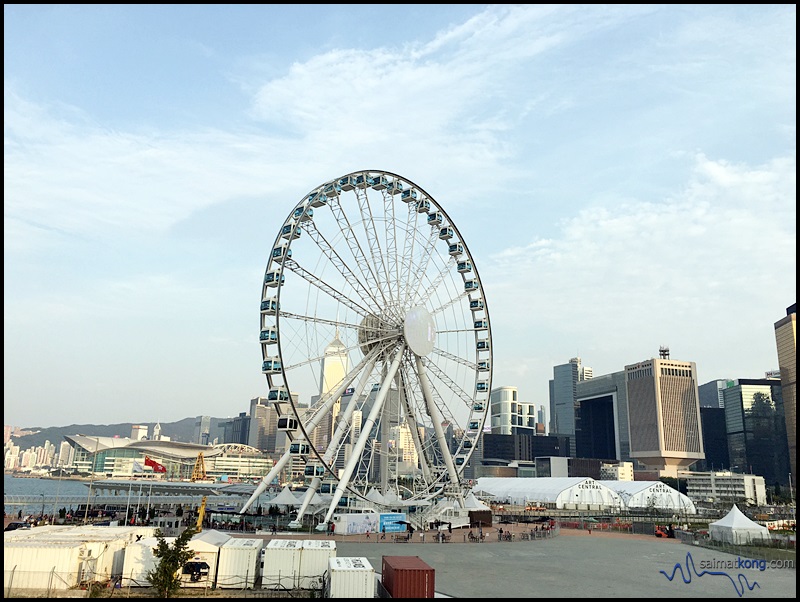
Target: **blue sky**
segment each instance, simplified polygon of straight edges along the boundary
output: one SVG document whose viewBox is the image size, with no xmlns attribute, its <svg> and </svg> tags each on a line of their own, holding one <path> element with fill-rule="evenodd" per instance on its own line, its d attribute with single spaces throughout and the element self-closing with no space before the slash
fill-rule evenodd
<svg viewBox="0 0 800 602">
<path fill-rule="evenodd" d="M 418 183 L 445 209 L 464 237 L 481 276 L 491 317 L 495 386 L 518 386 L 521 400 L 547 405 L 552 367 L 577 356 L 599 376 L 658 355 L 659 345 L 670 346 L 672 359 L 697 362 L 700 384 L 719 378 L 757 378 L 778 367 L 773 325 L 796 299 L 796 5 L 230 5 L 5 5 L 4 10 L 4 423 L 23 426 L 177 420 L 192 415 L 235 416 L 266 391 L 258 337 L 262 279 L 273 241 L 284 219 L 305 194 L 324 182 L 357 170 L 386 170 Z"/>
</svg>

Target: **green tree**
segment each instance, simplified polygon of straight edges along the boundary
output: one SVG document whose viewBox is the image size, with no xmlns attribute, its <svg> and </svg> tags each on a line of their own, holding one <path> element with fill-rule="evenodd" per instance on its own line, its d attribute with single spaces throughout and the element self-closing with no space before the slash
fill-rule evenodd
<svg viewBox="0 0 800 602">
<path fill-rule="evenodd" d="M 180 571 L 183 567 L 194 555 L 194 551 L 188 548 L 189 543 L 198 530 L 192 526 L 184 530 L 175 540 L 171 546 L 167 543 L 161 530 L 157 529 L 155 534 L 158 541 L 157 547 L 153 551 L 155 557 L 159 560 L 154 570 L 148 572 L 147 578 L 156 590 L 158 598 L 168 598 L 175 597 L 181 586 Z"/>
</svg>

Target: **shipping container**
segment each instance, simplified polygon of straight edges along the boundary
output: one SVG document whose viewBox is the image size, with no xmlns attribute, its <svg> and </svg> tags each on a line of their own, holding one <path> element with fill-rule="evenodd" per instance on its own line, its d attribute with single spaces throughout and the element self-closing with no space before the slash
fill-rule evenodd
<svg viewBox="0 0 800 602">
<path fill-rule="evenodd" d="M 384 588 L 392 598 L 435 598 L 435 570 L 418 556 L 382 556 L 381 582 Z"/>
<path fill-rule="evenodd" d="M 193 551 L 195 555 L 180 569 L 181 587 L 200 587 L 204 588 L 211 587 L 215 581 L 220 548 L 232 538 L 229 534 L 215 530 L 205 530 L 192 537 L 188 544 L 188 549 Z"/>
<path fill-rule="evenodd" d="M 265 541 L 259 538 L 241 538 L 235 537 L 224 543 L 220 549 L 216 578 L 216 587 L 223 588 L 252 589 L 260 573 L 261 552 Z"/>
<path fill-rule="evenodd" d="M 374 598 L 376 594 L 376 579 L 374 569 L 366 557 L 334 557 L 329 559 L 328 574 L 326 584 L 326 598 Z"/>
<path fill-rule="evenodd" d="M 66 590 L 71 589 L 80 584 L 82 571 L 87 557 L 87 550 L 85 544 L 78 542 L 39 542 L 27 540 L 4 541 L 4 597 L 15 597 L 10 594 L 21 589 L 37 589 Z"/>
<path fill-rule="evenodd" d="M 153 554 L 153 550 L 159 543 L 157 538 L 154 537 L 150 538 L 146 538 L 128 545 L 125 550 L 124 564 L 121 587 L 150 587 L 151 585 L 147 577 L 148 573 L 156 568 L 157 560 Z M 164 538 L 166 545 L 172 546 L 175 539 L 174 537 Z"/>
<path fill-rule="evenodd" d="M 336 556 L 336 541 L 332 540 L 304 540 L 303 545 L 300 562 L 300 578 L 299 587 L 302 589 L 320 589 L 324 581 L 324 575 L 328 568 L 329 559 Z"/>
<path fill-rule="evenodd" d="M 272 539 L 263 550 L 261 567 L 262 583 L 262 589 L 282 589 L 291 590 L 299 587 L 300 562 L 303 544 L 303 540 Z"/>
</svg>

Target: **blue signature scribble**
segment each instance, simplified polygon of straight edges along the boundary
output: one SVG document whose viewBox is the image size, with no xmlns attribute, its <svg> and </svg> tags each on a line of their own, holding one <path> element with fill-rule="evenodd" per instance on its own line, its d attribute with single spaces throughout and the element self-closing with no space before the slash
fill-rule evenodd
<svg viewBox="0 0 800 602">
<path fill-rule="evenodd" d="M 673 581 L 677 572 L 680 572 L 683 582 L 687 584 L 691 583 L 693 574 L 698 577 L 702 577 L 706 575 L 724 576 L 728 578 L 734 587 L 739 597 L 743 596 L 746 590 L 751 591 L 756 587 L 760 588 L 760 585 L 755 581 L 751 584 L 745 575 L 741 573 L 737 574 L 737 580 L 725 571 L 713 571 L 703 570 L 699 572 L 697 570 L 691 554 L 687 552 L 686 559 L 686 573 L 684 573 L 684 568 L 680 563 L 676 563 L 670 576 L 665 570 L 659 570 L 669 581 Z"/>
</svg>

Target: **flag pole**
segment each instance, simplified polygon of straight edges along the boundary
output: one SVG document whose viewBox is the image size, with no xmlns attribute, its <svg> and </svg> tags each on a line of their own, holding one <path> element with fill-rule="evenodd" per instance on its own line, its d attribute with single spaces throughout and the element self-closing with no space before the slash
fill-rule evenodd
<svg viewBox="0 0 800 602">
<path fill-rule="evenodd" d="M 132 478 L 129 484 L 129 492 L 128 494 L 126 506 L 125 523 L 127 526 L 129 523 L 129 512 L 131 496 L 132 488 L 133 478 Z"/>
</svg>

